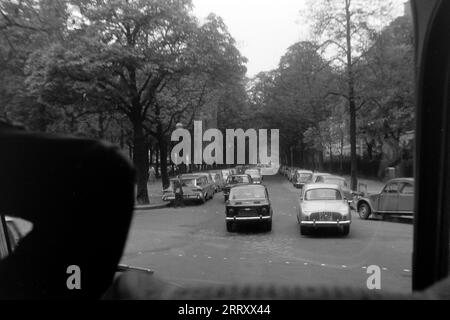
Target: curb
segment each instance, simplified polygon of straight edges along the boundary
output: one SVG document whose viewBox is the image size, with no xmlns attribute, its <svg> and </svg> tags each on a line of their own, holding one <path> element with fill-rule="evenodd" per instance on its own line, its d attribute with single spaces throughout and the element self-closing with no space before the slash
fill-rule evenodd
<svg viewBox="0 0 450 320">
<path fill-rule="evenodd" d="M 152 210 L 165 208 L 169 206 L 169 203 L 162 203 L 164 204 L 147 205 L 143 205 L 135 206 L 134 210 L 137 211 Z"/>
</svg>

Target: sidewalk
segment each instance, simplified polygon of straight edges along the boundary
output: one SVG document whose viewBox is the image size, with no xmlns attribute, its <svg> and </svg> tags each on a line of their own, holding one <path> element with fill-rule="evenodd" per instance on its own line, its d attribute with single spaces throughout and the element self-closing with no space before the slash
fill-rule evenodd
<svg viewBox="0 0 450 320">
<path fill-rule="evenodd" d="M 146 210 L 157 209 L 166 207 L 169 203 L 165 201 L 162 200 L 162 184 L 161 179 L 157 179 L 148 183 L 147 186 L 150 203 L 149 205 L 136 205 L 135 208 L 137 210 Z"/>
</svg>

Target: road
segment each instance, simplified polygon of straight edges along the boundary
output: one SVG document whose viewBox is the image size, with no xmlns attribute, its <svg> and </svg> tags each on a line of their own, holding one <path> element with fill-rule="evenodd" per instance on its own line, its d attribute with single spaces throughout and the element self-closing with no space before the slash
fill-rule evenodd
<svg viewBox="0 0 450 320">
<path fill-rule="evenodd" d="M 376 265 L 381 268 L 381 290 L 386 290 L 405 293 L 411 292 L 411 266 L 413 225 L 395 222 L 372 220 L 361 220 L 354 212 L 350 235 L 345 237 L 329 232 L 306 238 L 300 235 L 295 213 L 299 191 L 295 188 L 282 176 L 265 177 L 265 183 L 268 188 L 274 211 L 272 232 L 268 233 L 261 232 L 256 228 L 241 228 L 238 233 L 227 233 L 225 226 L 224 201 L 222 194 L 218 193 L 214 198 L 203 205 L 190 205 L 183 208 L 170 208 L 136 212 L 123 258 L 122 263 L 155 270 L 156 274 L 177 286 L 227 284 L 249 284 L 262 283 L 287 285 L 298 284 L 306 286 L 332 285 L 367 288 L 367 266 Z"/>
</svg>

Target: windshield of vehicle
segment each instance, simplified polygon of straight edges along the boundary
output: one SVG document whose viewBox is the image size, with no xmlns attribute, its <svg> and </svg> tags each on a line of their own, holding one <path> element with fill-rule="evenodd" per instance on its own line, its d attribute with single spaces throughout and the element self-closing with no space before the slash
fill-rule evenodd
<svg viewBox="0 0 450 320">
<path fill-rule="evenodd" d="M 313 174 L 309 173 L 297 173 L 298 180 L 303 181 L 307 181 L 312 179 Z"/>
<path fill-rule="evenodd" d="M 227 184 L 236 184 L 245 183 L 249 183 L 250 181 L 248 177 L 249 176 L 232 176 L 227 179 Z"/>
<path fill-rule="evenodd" d="M 181 179 L 182 186 L 185 187 L 192 187 L 196 186 L 197 180 L 194 178 L 190 178 L 186 179 Z"/>
<path fill-rule="evenodd" d="M 305 193 L 304 199 L 308 201 L 329 200 L 342 200 L 342 198 L 341 194 L 338 190 L 334 189 L 329 189 L 323 188 L 325 189 L 315 189 L 307 190 Z"/>
<path fill-rule="evenodd" d="M 245 173 L 246 174 L 250 175 L 252 178 L 257 177 L 259 178 L 260 177 L 260 173 L 259 170 L 246 170 Z"/>
<path fill-rule="evenodd" d="M 248 187 L 250 188 L 235 188 L 231 190 L 230 197 L 231 200 L 236 200 L 255 199 L 264 199 L 266 198 L 265 191 L 263 188 L 254 188 Z"/>
<path fill-rule="evenodd" d="M 347 184 L 345 180 L 337 178 L 327 177 L 323 177 L 323 183 L 329 184 L 333 184 L 338 185 L 342 187 L 347 187 Z"/>
</svg>

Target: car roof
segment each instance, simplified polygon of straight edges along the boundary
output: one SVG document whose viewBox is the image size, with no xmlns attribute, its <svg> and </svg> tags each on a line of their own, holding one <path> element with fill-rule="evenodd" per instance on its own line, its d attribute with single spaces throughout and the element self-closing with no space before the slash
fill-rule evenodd
<svg viewBox="0 0 450 320">
<path fill-rule="evenodd" d="M 253 184 L 249 184 L 247 185 L 243 185 L 237 186 L 232 188 L 231 190 L 242 189 L 254 188 L 256 189 L 260 188 L 258 189 L 265 189 L 267 188 L 263 185 Z"/>
<path fill-rule="evenodd" d="M 203 176 L 205 175 L 197 174 L 184 174 L 180 176 L 180 179 L 191 178 L 198 178 L 202 176 Z"/>
<path fill-rule="evenodd" d="M 326 176 L 328 178 L 336 179 L 345 180 L 346 180 L 345 178 L 340 176 L 334 175 L 330 175 L 326 174 L 328 175 L 323 175 Z"/>
<path fill-rule="evenodd" d="M 386 183 L 399 182 L 405 182 L 414 183 L 414 178 L 396 178 L 391 180 L 390 180 Z"/>
<path fill-rule="evenodd" d="M 313 173 L 311 170 L 297 169 L 297 172 L 302 173 Z"/>
<path fill-rule="evenodd" d="M 339 185 L 335 184 L 317 183 L 313 184 L 309 184 L 304 187 L 305 191 L 307 190 L 320 189 L 334 189 L 341 190 L 341 188 Z"/>
</svg>

